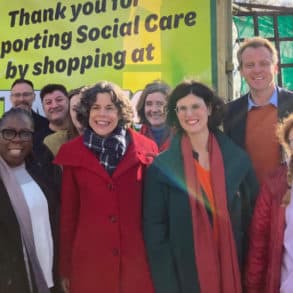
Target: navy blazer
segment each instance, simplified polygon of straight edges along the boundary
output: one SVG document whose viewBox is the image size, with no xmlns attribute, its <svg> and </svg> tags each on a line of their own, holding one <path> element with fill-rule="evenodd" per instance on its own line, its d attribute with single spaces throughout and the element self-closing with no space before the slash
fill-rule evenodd
<svg viewBox="0 0 293 293">
<path fill-rule="evenodd" d="M 245 149 L 245 141 L 246 125 L 248 109 L 248 99 L 249 93 L 241 97 L 226 104 L 226 112 L 223 126 L 225 134 L 229 136 L 233 141 L 244 149 Z M 278 97 L 278 114 L 279 120 L 281 120 L 288 115 L 293 112 L 293 92 L 287 90 L 283 88 L 277 87 Z"/>
</svg>

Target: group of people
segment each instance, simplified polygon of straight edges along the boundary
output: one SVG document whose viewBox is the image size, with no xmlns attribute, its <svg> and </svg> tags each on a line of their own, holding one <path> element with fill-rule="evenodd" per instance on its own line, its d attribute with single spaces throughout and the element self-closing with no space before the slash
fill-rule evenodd
<svg viewBox="0 0 293 293">
<path fill-rule="evenodd" d="M 140 97 L 136 107 L 141 126 L 139 130 L 133 128 L 133 107 L 119 86 L 111 82 L 101 81 L 91 86 L 77 88 L 68 93 L 62 84 L 49 84 L 41 89 L 40 95 L 46 119 L 32 110 L 34 91 L 32 81 L 16 80 L 11 87 L 11 109 L 0 118 L 0 239 L 0 293 L 44 293 L 48 292 L 83 293 L 105 292 L 110 293 L 236 293 L 245 292 L 284 293 L 293 292 L 293 276 L 292 253 L 293 206 L 291 202 L 293 171 L 293 93 L 277 86 L 274 81 L 278 68 L 277 52 L 269 41 L 260 36 L 244 41 L 238 52 L 239 69 L 249 86 L 249 94 L 226 104 L 210 87 L 196 80 L 184 80 L 173 88 L 159 80 L 147 84 Z"/>
</svg>

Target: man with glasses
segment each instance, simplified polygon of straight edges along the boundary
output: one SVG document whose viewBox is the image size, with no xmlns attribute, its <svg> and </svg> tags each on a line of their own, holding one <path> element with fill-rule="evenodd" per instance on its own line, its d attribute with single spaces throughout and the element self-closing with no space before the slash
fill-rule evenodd
<svg viewBox="0 0 293 293">
<path fill-rule="evenodd" d="M 33 148 L 35 152 L 39 152 L 39 147 L 43 142 L 44 137 L 53 132 L 49 129 L 49 123 L 47 119 L 37 113 L 32 109 L 32 105 L 35 99 L 35 95 L 34 88 L 32 81 L 25 79 L 18 79 L 13 82 L 11 87 L 11 91 L 10 98 L 12 106 L 22 108 L 30 112 L 32 116 L 34 123 L 34 127 L 35 129 L 33 139 Z"/>
<path fill-rule="evenodd" d="M 276 85 L 275 81 L 278 70 L 278 55 L 276 50 L 272 43 L 266 39 L 261 37 L 255 37 L 245 41 L 239 49 L 237 55 L 240 73 L 247 83 L 249 87 L 249 93 L 227 104 L 227 111 L 224 123 L 224 129 L 226 134 L 231 137 L 233 141 L 247 151 L 253 163 L 259 183 L 261 183 L 265 177 L 279 165 L 283 158 L 280 149 L 276 135 L 276 127 L 277 123 L 293 111 L 293 93 Z"/>
</svg>

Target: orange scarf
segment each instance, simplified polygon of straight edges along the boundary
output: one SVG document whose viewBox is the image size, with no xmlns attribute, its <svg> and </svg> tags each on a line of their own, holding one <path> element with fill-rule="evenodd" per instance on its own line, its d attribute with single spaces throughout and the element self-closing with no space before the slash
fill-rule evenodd
<svg viewBox="0 0 293 293">
<path fill-rule="evenodd" d="M 220 148 L 214 135 L 210 134 L 209 141 L 209 151 L 212 188 L 215 199 L 215 214 L 212 216 L 217 218 L 213 223 L 217 223 L 218 235 L 217 244 L 214 237 L 211 224 L 209 220 L 203 197 L 199 183 L 197 179 L 196 170 L 193 163 L 192 147 L 189 139 L 185 134 L 181 139 L 181 148 L 183 155 L 184 168 L 192 215 L 193 232 L 195 255 L 195 259 L 201 291 L 201 293 L 242 293 L 239 268 L 235 244 L 229 215 L 227 205 L 224 165 Z"/>
</svg>

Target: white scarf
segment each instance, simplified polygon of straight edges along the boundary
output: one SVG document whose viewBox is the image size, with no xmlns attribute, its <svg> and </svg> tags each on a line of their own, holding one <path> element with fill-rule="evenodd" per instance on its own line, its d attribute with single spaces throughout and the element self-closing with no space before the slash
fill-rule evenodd
<svg viewBox="0 0 293 293">
<path fill-rule="evenodd" d="M 13 209 L 16 215 L 20 230 L 25 250 L 25 257 L 27 256 L 33 272 L 35 284 L 37 289 L 38 293 L 49 293 L 49 290 L 41 268 L 36 252 L 33 238 L 33 234 L 31 220 L 29 210 L 26 203 L 23 193 L 14 175 L 10 168 L 4 160 L 0 156 L 0 174 L 1 178 L 9 196 Z M 30 279 L 29 271 L 28 273 L 28 278 Z"/>
</svg>

